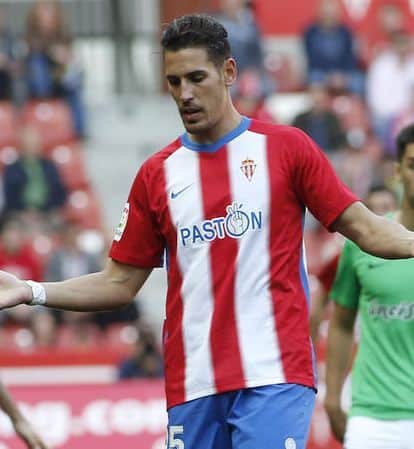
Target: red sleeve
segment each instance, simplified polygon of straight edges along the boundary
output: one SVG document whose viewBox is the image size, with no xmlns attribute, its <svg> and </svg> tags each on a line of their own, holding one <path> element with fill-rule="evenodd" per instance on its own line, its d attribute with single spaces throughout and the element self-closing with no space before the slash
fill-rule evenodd
<svg viewBox="0 0 414 449">
<path fill-rule="evenodd" d="M 296 155 L 294 162 L 295 168 L 293 175 L 294 182 L 296 190 L 301 200 L 314 216 L 328 229 L 332 224 L 342 213 L 346 208 L 356 201 L 360 201 L 358 197 L 352 193 L 350 189 L 339 179 L 325 154 L 319 149 L 313 140 L 300 130 L 293 128 L 297 134 L 298 138 L 294 147 Z"/>
<path fill-rule="evenodd" d="M 164 245 L 164 240 L 160 232 L 158 223 L 150 206 L 147 184 L 148 173 L 144 164 L 139 171 L 132 186 L 128 199 L 123 211 L 120 222 L 116 230 L 114 240 L 109 253 L 110 257 L 122 263 L 128 264 L 143 268 L 160 267 L 163 263 Z"/>
<path fill-rule="evenodd" d="M 331 290 L 335 278 L 338 265 L 340 253 L 338 254 L 321 267 L 321 269 L 318 275 L 318 279 L 321 283 L 325 291 L 328 292 Z"/>
</svg>

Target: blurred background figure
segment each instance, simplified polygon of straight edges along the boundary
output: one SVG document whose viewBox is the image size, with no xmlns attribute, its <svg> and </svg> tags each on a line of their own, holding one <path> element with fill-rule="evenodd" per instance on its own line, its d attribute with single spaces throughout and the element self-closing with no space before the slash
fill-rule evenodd
<svg viewBox="0 0 414 449">
<path fill-rule="evenodd" d="M 32 345 L 40 350 L 56 348 L 59 342 L 58 333 L 58 325 L 56 317 L 51 311 L 38 308 L 33 311 L 30 315 L 29 322 L 29 326 L 33 340 Z"/>
<path fill-rule="evenodd" d="M 234 93 L 234 103 L 238 111 L 247 117 L 263 121 L 275 122 L 274 117 L 266 105 L 266 97 L 261 80 L 260 74 L 256 71 L 252 69 L 248 69 L 241 74 Z"/>
<path fill-rule="evenodd" d="M 307 64 L 308 75 L 306 80 L 310 83 L 325 83 L 336 90 L 343 90 L 352 92 L 362 96 L 364 92 L 364 77 L 359 69 L 355 47 L 354 37 L 350 30 L 341 20 L 341 12 L 339 0 L 321 0 L 319 7 L 317 18 L 306 30 L 303 36 L 303 40 Z"/>
<path fill-rule="evenodd" d="M 7 271 L 17 276 L 21 276 L 26 279 L 44 280 L 43 271 L 40 261 L 29 244 L 27 240 L 22 222 L 17 215 L 12 215 L 3 216 L 0 226 L 0 269 Z M 6 320 L 23 324 L 28 324 L 30 317 L 31 311 L 24 308 L 19 307 L 15 310 L 11 310 L 2 314 Z"/>
<path fill-rule="evenodd" d="M 60 243 L 54 251 L 50 255 L 45 273 L 45 280 L 52 282 L 59 281 L 70 278 L 99 271 L 101 268 L 100 260 L 96 257 L 83 250 L 80 246 L 80 242 L 81 230 L 79 226 L 76 222 L 67 222 L 63 224 L 59 233 L 60 237 Z"/>
<path fill-rule="evenodd" d="M 372 63 L 368 69 L 367 76 L 367 103 L 370 110 L 374 131 L 383 144 L 387 154 L 393 153 L 388 144 L 393 121 L 409 107 L 412 94 L 412 87 L 414 84 L 414 58 L 412 42 L 412 36 L 407 32 L 403 30 L 394 32 L 391 37 L 390 47 L 373 59 Z"/>
<path fill-rule="evenodd" d="M 32 249 L 27 243 L 25 236 L 24 228 L 21 221 L 17 215 L 9 215 L 3 217 L 0 229 L 0 269 L 11 272 L 17 276 L 21 276 L 26 279 L 44 280 L 41 264 L 34 254 Z"/>
<path fill-rule="evenodd" d="M 64 205 L 67 197 L 67 192 L 57 168 L 53 161 L 43 156 L 41 137 L 38 132 L 34 127 L 25 127 L 20 129 L 19 140 L 20 138 L 20 153 L 18 159 L 13 163 L 6 166 L 3 176 L 5 203 L 5 212 L 37 210 L 45 212 L 55 211 Z"/>
<path fill-rule="evenodd" d="M 331 107 L 330 97 L 326 87 L 322 84 L 315 83 L 309 86 L 308 91 L 311 105 L 309 109 L 297 115 L 291 124 L 301 129 L 313 138 L 317 143 L 327 154 L 331 154 L 338 150 L 342 149 L 345 145 L 345 135 L 340 122 Z"/>
<path fill-rule="evenodd" d="M 359 37 L 359 45 L 360 57 L 365 67 L 369 66 L 370 62 L 381 53 L 386 50 L 391 46 L 392 36 L 397 32 L 403 31 L 406 27 L 406 23 L 407 19 L 399 1 L 391 0 L 385 0 L 379 6 L 375 19 L 367 32 Z"/>
<path fill-rule="evenodd" d="M 0 7 L 0 100 L 16 100 L 18 93 L 16 90 L 17 86 L 17 79 L 20 74 L 21 66 L 22 51 L 23 49 L 21 44 L 8 27 L 7 17 L 3 7 Z"/>
<path fill-rule="evenodd" d="M 63 9 L 58 1 L 50 0 L 41 0 L 34 3 L 28 15 L 26 25 L 26 39 L 28 51 L 26 59 L 26 70 L 28 94 L 32 98 L 63 98 L 70 108 L 76 133 L 79 138 L 85 137 L 85 114 L 82 96 L 82 71 L 79 64 L 74 55 L 72 48 L 72 38 L 69 33 Z"/>
<path fill-rule="evenodd" d="M 254 15 L 249 3 L 245 0 L 220 0 L 220 5 L 221 9 L 217 17 L 218 19 L 227 30 L 232 51 L 232 55 L 236 60 L 238 67 L 239 75 L 242 77 L 245 71 L 255 72 L 259 77 L 263 98 L 274 91 L 274 87 L 264 68 L 264 58 L 261 34 Z"/>
<path fill-rule="evenodd" d="M 151 329 L 145 321 L 138 319 L 137 324 L 138 337 L 136 341 L 135 350 L 132 356 L 123 360 L 119 366 L 118 372 L 118 376 L 121 380 L 137 378 L 158 378 L 163 376 L 163 371 L 162 358 L 160 352 L 156 343 L 156 339 Z"/>
</svg>

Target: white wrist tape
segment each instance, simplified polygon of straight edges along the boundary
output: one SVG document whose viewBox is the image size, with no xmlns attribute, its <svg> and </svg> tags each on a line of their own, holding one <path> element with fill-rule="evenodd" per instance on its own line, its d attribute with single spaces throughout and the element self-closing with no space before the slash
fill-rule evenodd
<svg viewBox="0 0 414 449">
<path fill-rule="evenodd" d="M 38 305 L 45 305 L 46 303 L 46 291 L 44 287 L 41 283 L 35 282 L 36 281 L 27 280 L 26 282 L 30 287 L 32 291 L 32 299 L 30 303 L 27 304 L 33 306 Z"/>
</svg>

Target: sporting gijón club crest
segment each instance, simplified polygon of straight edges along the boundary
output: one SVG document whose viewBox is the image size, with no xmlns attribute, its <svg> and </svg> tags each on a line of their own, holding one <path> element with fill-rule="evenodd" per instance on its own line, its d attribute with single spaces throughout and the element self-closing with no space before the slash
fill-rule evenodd
<svg viewBox="0 0 414 449">
<path fill-rule="evenodd" d="M 250 157 L 246 157 L 246 159 L 241 162 L 241 164 L 240 168 L 243 173 L 250 182 L 252 179 L 257 165 L 254 160 L 249 158 Z"/>
</svg>

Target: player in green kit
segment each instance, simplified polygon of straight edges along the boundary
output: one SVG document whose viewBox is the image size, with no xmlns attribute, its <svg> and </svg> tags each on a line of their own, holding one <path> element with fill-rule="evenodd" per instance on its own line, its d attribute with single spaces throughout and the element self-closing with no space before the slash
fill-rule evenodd
<svg viewBox="0 0 414 449">
<path fill-rule="evenodd" d="M 325 404 L 332 430 L 338 440 L 344 441 L 344 449 L 414 449 L 414 259 L 386 260 L 372 256 L 362 251 L 350 241 L 346 241 L 331 294 L 336 304 L 329 331 L 326 383 L 327 389 Z M 414 125 L 410 125 L 401 131 L 397 138 L 398 158 L 396 169 L 404 188 L 401 210 L 389 215 L 390 219 L 396 220 L 410 230 L 414 230 Z M 340 398 L 344 381 L 352 355 L 354 324 L 358 312 L 360 316 L 361 333 L 358 352 L 352 369 L 352 404 L 348 419 L 340 406 Z"/>
</svg>

